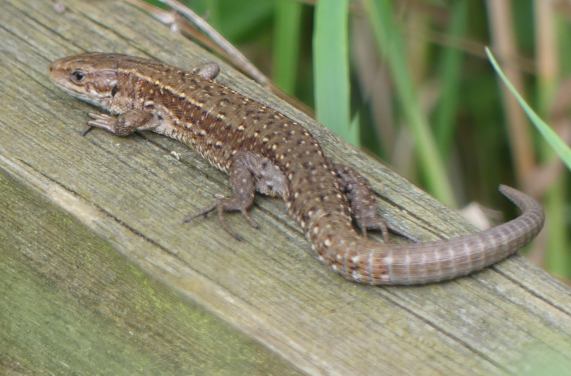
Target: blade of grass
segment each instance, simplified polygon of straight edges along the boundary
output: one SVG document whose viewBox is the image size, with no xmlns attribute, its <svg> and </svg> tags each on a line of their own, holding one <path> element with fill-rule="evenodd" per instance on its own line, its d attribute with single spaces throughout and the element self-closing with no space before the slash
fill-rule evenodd
<svg viewBox="0 0 571 376">
<path fill-rule="evenodd" d="M 364 0 L 364 5 L 375 35 L 380 50 L 388 62 L 403 111 L 406 117 L 417 146 L 418 156 L 428 190 L 441 201 L 450 206 L 455 206 L 451 187 L 440 155 L 437 149 L 425 115 L 421 109 L 413 83 L 407 70 L 408 65 L 404 52 L 404 45 L 397 23 L 393 20 L 394 12 L 391 1 L 385 0 Z"/>
<path fill-rule="evenodd" d="M 282 90 L 288 94 L 293 95 L 295 89 L 295 85 L 297 73 L 299 52 L 299 39 L 300 27 L 302 4 L 296 1 L 288 0 L 278 0 L 275 5 L 275 14 L 273 64 L 273 80 Z"/>
<path fill-rule="evenodd" d="M 557 47 L 560 52 L 560 57 L 561 77 L 568 77 L 571 73 L 571 46 L 569 45 L 567 36 L 571 34 L 571 25 L 567 22 L 564 21 L 561 14 L 558 23 L 558 45 Z M 568 261 L 571 257 L 569 250 L 571 241 L 571 192 L 569 188 L 571 175 L 567 174 L 563 179 L 567 188 L 565 195 L 566 200 L 559 208 L 565 220 L 563 231 L 565 231 L 567 235 L 567 247 L 565 248 Z M 567 263 L 566 281 L 571 281 L 571 263 Z M 565 105 L 567 110 L 568 105 Z"/>
<path fill-rule="evenodd" d="M 160 0 L 161 2 L 174 10 L 189 21 L 195 28 L 209 37 L 217 46 L 220 49 L 233 61 L 234 65 L 253 78 L 259 83 L 265 86 L 269 85 L 269 79 L 257 68 L 237 49 L 206 21 L 200 17 L 193 11 L 178 0 Z"/>
<path fill-rule="evenodd" d="M 571 150 L 559 136 L 535 113 L 509 81 L 498 64 L 495 58 L 489 49 L 486 47 L 485 51 L 493 67 L 498 75 L 512 94 L 516 98 L 520 105 L 528 116 L 532 123 L 561 159 L 571 171 Z"/>
<path fill-rule="evenodd" d="M 557 27 L 561 21 L 556 15 L 553 3 L 540 0 L 535 0 L 534 4 L 535 32 L 537 71 L 537 107 L 540 114 L 547 115 L 557 89 L 557 84 L 560 80 L 560 71 Z M 549 236 L 547 240 L 547 251 L 545 255 L 545 266 L 551 273 L 567 277 L 571 274 L 571 258 L 568 251 L 568 233 L 566 229 L 567 213 L 560 209 L 565 207 L 566 193 L 568 189 L 565 174 L 561 174 L 550 186 L 544 197 L 545 208 L 547 213 L 546 219 L 549 225 Z M 541 154 L 542 160 L 547 162 L 554 159 L 554 152 L 545 142 L 541 142 Z"/>
<path fill-rule="evenodd" d="M 354 145 L 358 145 L 358 128 L 350 128 L 350 102 L 348 36 L 348 0 L 321 0 L 316 4 L 315 15 L 315 27 L 313 39 L 315 95 L 315 102 L 317 119 L 342 138 Z"/>
<path fill-rule="evenodd" d="M 448 157 L 455 127 L 455 116 L 458 104 L 461 76 L 462 59 L 463 55 L 462 51 L 455 48 L 450 48 L 443 47 L 441 65 L 440 63 L 439 75 L 442 84 L 441 95 L 439 103 L 435 113 L 435 121 L 434 126 L 437 145 L 443 156 Z M 458 0 L 453 4 L 449 29 L 447 35 L 456 40 L 462 40 L 465 35 L 467 23 L 468 9 L 468 0 Z"/>
</svg>

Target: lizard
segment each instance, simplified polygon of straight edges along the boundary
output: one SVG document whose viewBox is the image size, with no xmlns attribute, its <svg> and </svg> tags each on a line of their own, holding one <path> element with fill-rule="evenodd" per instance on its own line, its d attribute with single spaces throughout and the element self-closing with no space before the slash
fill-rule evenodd
<svg viewBox="0 0 571 376">
<path fill-rule="evenodd" d="M 437 282 L 467 275 L 503 260 L 533 239 L 542 228 L 544 221 L 544 210 L 535 199 L 513 188 L 502 185 L 499 190 L 523 212 L 512 220 L 478 233 L 429 242 L 392 244 L 387 242 L 387 226 L 377 211 L 375 194 L 366 179 L 353 168 L 334 162 L 325 155 L 317 139 L 302 125 L 280 112 L 217 82 L 220 69 L 217 63 L 206 63 L 188 71 L 153 60 L 119 54 L 90 52 L 58 59 L 49 65 L 49 76 L 54 83 L 66 92 L 103 110 L 98 113 L 90 113 L 89 128 L 100 128 L 119 136 L 127 136 L 135 132 L 150 131 L 176 139 L 197 151 L 214 166 L 228 174 L 232 192 L 230 196 L 218 199 L 210 206 L 196 215 L 185 218 L 185 222 L 215 210 L 223 229 L 231 233 L 224 220 L 225 212 L 239 211 L 253 227 L 258 227 L 249 214 L 256 192 L 282 198 L 289 213 L 301 227 L 319 260 L 347 279 L 359 283 L 375 285 L 416 285 Z M 369 229 L 381 230 L 385 241 L 374 241 L 366 236 Z"/>
</svg>

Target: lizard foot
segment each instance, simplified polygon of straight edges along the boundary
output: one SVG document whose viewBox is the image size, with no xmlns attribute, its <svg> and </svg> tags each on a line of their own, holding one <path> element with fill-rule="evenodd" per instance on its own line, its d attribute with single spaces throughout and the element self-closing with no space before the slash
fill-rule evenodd
<svg viewBox="0 0 571 376">
<path fill-rule="evenodd" d="M 116 116 L 109 115 L 104 113 L 89 113 L 88 116 L 92 119 L 87 122 L 88 128 L 81 134 L 84 135 L 93 128 L 100 128 L 119 136 L 126 136 L 131 134 L 138 130 L 151 130 L 160 125 L 161 121 L 158 116 L 150 112 L 138 110 L 131 110 Z"/>
<path fill-rule="evenodd" d="M 237 208 L 233 205 L 234 201 L 231 197 L 217 200 L 217 202 L 209 206 L 197 213 L 188 216 L 184 218 L 183 223 L 188 223 L 199 217 L 206 217 L 211 212 L 217 210 L 218 220 L 223 230 L 233 237 L 235 240 L 240 241 L 244 240 L 242 236 L 232 231 L 227 224 L 224 217 L 225 212 L 234 211 L 240 211 L 243 216 L 252 227 L 259 230 L 259 225 L 253 220 L 245 208 Z"/>
<path fill-rule="evenodd" d="M 385 221 L 381 218 L 377 218 L 376 222 L 372 223 L 366 223 L 366 224 L 359 222 L 357 223 L 360 230 L 361 230 L 362 234 L 366 239 L 367 237 L 367 231 L 370 230 L 377 230 L 381 232 L 383 239 L 384 242 L 387 243 L 389 239 L 389 234 L 387 225 Z"/>
<path fill-rule="evenodd" d="M 114 128 L 117 121 L 115 117 L 102 113 L 88 113 L 88 116 L 92 119 L 87 122 L 88 128 L 82 133 L 82 137 L 83 136 L 88 133 L 91 129 L 96 128 L 106 129 L 104 130 L 110 131 Z"/>
</svg>

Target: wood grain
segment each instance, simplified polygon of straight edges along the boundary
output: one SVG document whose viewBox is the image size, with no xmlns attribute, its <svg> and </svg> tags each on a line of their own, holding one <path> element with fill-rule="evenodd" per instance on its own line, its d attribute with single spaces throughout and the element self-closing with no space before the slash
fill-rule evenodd
<svg viewBox="0 0 571 376">
<path fill-rule="evenodd" d="M 117 253 L 109 244 L 72 217 L 13 179 L 0 173 L 0 194 L 3 209 L 0 215 L 0 275 L 0 307 L 0 374 L 33 374 L 137 375 L 146 374 L 282 374 L 299 375 L 296 369 L 252 339 L 245 336 L 195 304 L 182 301 L 179 296 L 141 272 L 138 268 Z"/>
<path fill-rule="evenodd" d="M 184 146 L 160 136 L 148 134 L 121 139 L 97 130 L 80 138 L 90 107 L 57 90 L 47 79 L 47 65 L 53 59 L 84 51 L 119 52 L 158 59 L 187 69 L 215 58 L 130 5 L 108 1 L 64 1 L 66 13 L 56 14 L 50 2 L 1 0 L 0 25 L 0 100 L 3 106 L 0 121 L 0 168 L 14 179 L 69 213 L 86 228 L 78 232 L 88 240 L 87 255 L 105 251 L 107 243 L 126 259 L 176 293 L 185 308 L 197 303 L 218 318 L 285 359 L 293 367 L 310 374 L 516 374 L 549 364 L 554 367 L 571 366 L 571 291 L 519 256 L 465 279 L 423 287 L 378 288 L 351 284 L 324 268 L 314 257 L 300 230 L 286 215 L 284 206 L 280 201 L 259 198 L 252 214 L 263 228 L 255 232 L 236 215 L 227 222 L 247 240 L 237 243 L 218 228 L 216 221 L 204 220 L 191 225 L 181 225 L 181 218 L 210 202 L 214 193 L 229 193 L 226 178 Z M 380 195 L 380 208 L 393 228 L 415 239 L 444 238 L 471 231 L 458 214 L 449 210 L 376 161 L 336 139 L 329 131 L 222 63 L 221 82 L 276 108 L 307 126 L 336 160 L 351 165 L 366 175 Z M 67 249 L 65 231 L 48 221 L 33 221 L 33 208 L 19 226 L 30 226 L 23 241 L 40 246 L 43 242 L 39 233 L 49 230 L 61 235 L 59 248 Z M 35 306 L 37 318 L 49 310 L 67 315 L 78 303 L 54 304 Z M 82 281 L 81 277 L 60 274 L 51 293 Z M 21 270 L 35 270 L 17 247 L 10 252 Z M 36 268 L 53 268 L 68 258 L 38 258 Z M 87 343 L 101 342 L 104 335 L 86 328 Z M 179 346 L 180 365 L 188 366 L 194 360 L 182 356 L 191 349 Z M 126 268 L 118 257 L 108 262 L 108 267 Z M 92 277 L 102 289 L 106 287 L 105 274 Z M 132 282 L 134 291 L 146 290 L 141 278 Z M 137 305 L 151 305 L 153 300 L 142 293 Z M 13 359 L 26 359 L 23 348 L 11 352 Z M 108 316 L 93 319 L 113 321 L 120 311 L 111 311 Z M 129 362 L 128 356 L 110 352 L 109 357 Z M 15 285 L 25 290 L 27 279 L 15 279 Z M 266 354 L 265 367 L 279 361 Z M 75 349 L 59 348 L 62 359 Z M 0 349 L 13 341 L 0 336 Z M 100 305 L 114 304 L 104 293 Z M 44 363 L 29 363 L 30 369 L 41 369 Z M 37 341 L 52 341 L 49 331 Z M 197 328 L 209 332 L 209 326 L 196 322 Z M 16 238 L 17 229 L 2 232 Z M 163 317 L 145 318 L 150 325 Z M 36 290 L 42 299 L 47 292 Z M 141 355 L 134 346 L 133 357 Z M 1 205 L 9 200 L 1 195 Z M 171 323 L 175 331 L 180 321 Z M 101 241 L 87 236 L 94 233 Z"/>
</svg>

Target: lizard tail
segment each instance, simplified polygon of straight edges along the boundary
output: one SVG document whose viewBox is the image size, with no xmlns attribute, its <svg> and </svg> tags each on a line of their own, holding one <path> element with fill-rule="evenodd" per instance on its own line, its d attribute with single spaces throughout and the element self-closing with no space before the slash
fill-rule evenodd
<svg viewBox="0 0 571 376">
<path fill-rule="evenodd" d="M 375 285 L 411 285 L 431 283 L 466 275 L 491 265 L 511 255 L 532 240 L 542 228 L 544 221 L 544 213 L 542 208 L 534 199 L 523 193 L 507 186 L 500 186 L 500 191 L 523 211 L 520 216 L 510 221 L 482 232 L 446 240 L 412 244 L 384 244 L 368 240 L 358 235 L 353 228 L 343 228 L 348 225 L 340 219 L 337 224 L 329 217 L 331 231 L 317 239 L 311 239 L 320 259 L 346 278 L 357 282 Z"/>
</svg>

